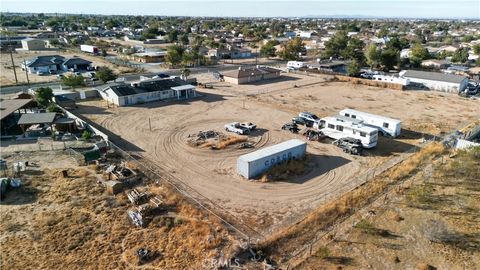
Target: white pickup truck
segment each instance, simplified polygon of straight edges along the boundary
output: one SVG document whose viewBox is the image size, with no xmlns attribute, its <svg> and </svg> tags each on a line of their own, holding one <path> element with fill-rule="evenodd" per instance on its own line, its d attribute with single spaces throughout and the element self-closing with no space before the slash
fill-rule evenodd
<svg viewBox="0 0 480 270">
<path fill-rule="evenodd" d="M 241 123 L 237 122 L 233 122 L 228 124 L 227 124 L 224 126 L 226 131 L 236 133 L 240 135 L 245 135 L 249 133 L 250 131 L 250 129 L 242 125 Z"/>
</svg>

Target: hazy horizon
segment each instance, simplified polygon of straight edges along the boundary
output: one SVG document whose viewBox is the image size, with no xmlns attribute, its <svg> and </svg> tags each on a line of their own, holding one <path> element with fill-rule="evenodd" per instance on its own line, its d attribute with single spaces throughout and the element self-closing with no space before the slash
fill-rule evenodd
<svg viewBox="0 0 480 270">
<path fill-rule="evenodd" d="M 112 15 L 139 15 L 221 17 L 319 17 L 386 18 L 414 18 L 437 19 L 445 18 L 458 19 L 480 19 L 480 1 L 464 0 L 457 1 L 409 0 L 404 1 L 392 0 L 365 0 L 361 1 L 347 0 L 334 1 L 328 0 L 313 0 L 291 1 L 279 0 L 275 1 L 269 0 L 254 1 L 250 0 L 238 1 L 227 0 L 223 1 L 214 1 L 188 0 L 179 1 L 163 0 L 143 0 L 134 2 L 123 0 L 73 0 L 69 1 L 47 0 L 2 0 L 0 8 L 2 12 L 37 13 L 58 13 L 81 14 Z"/>
</svg>

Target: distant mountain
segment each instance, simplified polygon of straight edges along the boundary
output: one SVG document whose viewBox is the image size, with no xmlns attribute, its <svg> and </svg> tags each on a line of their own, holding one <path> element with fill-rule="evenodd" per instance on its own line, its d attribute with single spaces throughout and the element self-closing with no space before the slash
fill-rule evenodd
<svg viewBox="0 0 480 270">
<path fill-rule="evenodd" d="M 311 15 L 301 16 L 301 18 L 316 18 L 335 19 L 349 19 L 353 18 L 360 19 L 383 19 L 387 17 L 379 16 L 360 15 L 345 15 L 339 14 L 341 15 Z"/>
</svg>

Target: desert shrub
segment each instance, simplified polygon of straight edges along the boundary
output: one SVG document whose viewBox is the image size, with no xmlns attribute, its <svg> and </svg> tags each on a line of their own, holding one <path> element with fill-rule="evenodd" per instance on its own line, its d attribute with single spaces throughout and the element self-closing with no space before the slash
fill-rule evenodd
<svg viewBox="0 0 480 270">
<path fill-rule="evenodd" d="M 330 251 L 326 246 L 322 246 L 317 250 L 316 255 L 317 257 L 321 258 L 325 258 L 329 256 L 330 256 Z"/>
</svg>

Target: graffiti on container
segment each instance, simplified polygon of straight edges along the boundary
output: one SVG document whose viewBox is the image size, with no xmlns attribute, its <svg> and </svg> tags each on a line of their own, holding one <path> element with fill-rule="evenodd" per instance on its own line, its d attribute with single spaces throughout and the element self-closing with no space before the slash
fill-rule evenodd
<svg viewBox="0 0 480 270">
<path fill-rule="evenodd" d="M 274 157 L 269 160 L 265 160 L 265 167 L 269 167 L 282 162 L 287 161 L 292 159 L 292 153 L 290 152 L 286 153 L 284 153 L 281 157 L 280 155 L 275 158 L 276 157 Z M 295 158 L 294 156 L 293 158 Z"/>
</svg>

